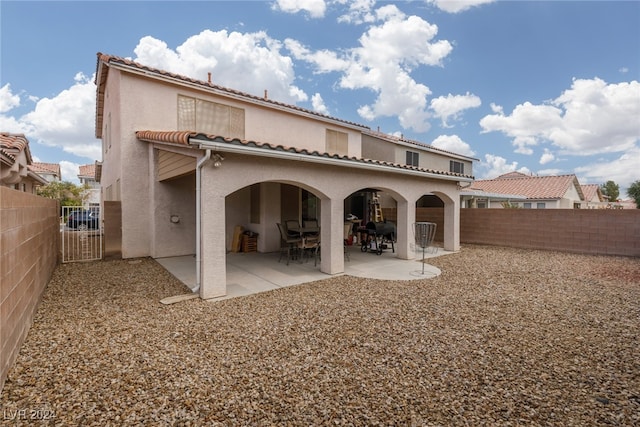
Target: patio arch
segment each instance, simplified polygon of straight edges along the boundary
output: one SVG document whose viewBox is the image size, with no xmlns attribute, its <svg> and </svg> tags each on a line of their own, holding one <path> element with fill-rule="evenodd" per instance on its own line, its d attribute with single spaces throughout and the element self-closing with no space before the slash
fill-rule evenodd
<svg viewBox="0 0 640 427">
<path fill-rule="evenodd" d="M 438 192 L 444 194 L 454 211 L 458 207 L 452 195 L 456 190 L 456 183 L 452 181 L 441 181 L 415 175 L 387 172 L 378 172 L 362 169 L 286 159 L 242 155 L 235 153 L 225 153 L 224 160 L 216 166 L 209 162 L 202 165 L 200 189 L 201 199 L 201 233 L 200 240 L 202 257 L 207 260 L 199 265 L 201 273 L 200 293 L 202 298 L 213 298 L 226 294 L 226 247 L 217 243 L 225 233 L 225 221 L 220 221 L 225 215 L 225 200 L 227 196 L 238 190 L 254 184 L 263 183 L 286 183 L 306 189 L 320 198 L 322 255 L 320 270 L 329 275 L 344 273 L 343 241 L 344 237 L 344 198 L 362 188 L 373 187 L 382 189 L 392 195 L 398 204 L 397 239 L 397 257 L 412 260 L 415 256 L 411 247 L 413 239 L 412 226 L 415 221 L 415 201 L 425 192 Z M 449 239 L 453 243 L 458 237 L 454 236 Z"/>
</svg>

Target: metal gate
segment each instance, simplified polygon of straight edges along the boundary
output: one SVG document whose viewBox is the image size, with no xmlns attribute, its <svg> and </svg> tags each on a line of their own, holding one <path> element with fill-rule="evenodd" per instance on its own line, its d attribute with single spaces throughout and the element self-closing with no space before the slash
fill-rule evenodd
<svg viewBox="0 0 640 427">
<path fill-rule="evenodd" d="M 102 259 L 103 249 L 103 236 L 100 209 L 99 207 L 66 206 L 62 208 L 62 221 L 60 225 L 62 253 L 62 263 L 98 260 Z"/>
</svg>

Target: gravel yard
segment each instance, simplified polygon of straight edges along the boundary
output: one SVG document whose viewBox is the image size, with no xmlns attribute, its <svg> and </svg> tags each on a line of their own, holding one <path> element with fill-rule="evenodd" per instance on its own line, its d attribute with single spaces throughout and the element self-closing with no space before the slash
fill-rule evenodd
<svg viewBox="0 0 640 427">
<path fill-rule="evenodd" d="M 465 245 L 461 252 L 428 260 L 443 271 L 438 278 L 412 281 L 367 280 L 345 276 L 214 303 L 197 299 L 163 306 L 159 299 L 187 292 L 185 287 L 151 259 L 69 264 L 58 266 L 14 367 L 10 372 L 0 399 L 4 425 L 289 425 L 293 426 L 334 425 L 374 426 L 379 425 L 555 425 L 559 426 L 640 425 L 640 260 Z"/>
</svg>

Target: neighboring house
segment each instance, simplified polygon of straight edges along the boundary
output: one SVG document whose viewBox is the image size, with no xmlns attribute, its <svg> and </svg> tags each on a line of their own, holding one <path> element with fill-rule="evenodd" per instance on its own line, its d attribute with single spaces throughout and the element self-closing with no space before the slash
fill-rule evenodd
<svg viewBox="0 0 640 427">
<path fill-rule="evenodd" d="M 85 207 L 96 207 L 100 205 L 101 195 L 100 183 L 96 180 L 96 163 L 92 164 L 82 165 L 79 168 L 78 178 L 81 186 L 87 186 L 87 190 L 86 190 L 83 198 Z"/>
<path fill-rule="evenodd" d="M 501 207 L 520 207 L 522 202 L 526 202 L 527 197 L 522 195 L 503 193 L 495 193 L 472 188 L 466 188 L 461 191 L 461 207 L 466 208 L 478 208 Z"/>
<path fill-rule="evenodd" d="M 606 208 L 609 204 L 606 198 L 604 197 L 598 184 L 587 184 L 585 185 L 581 185 L 582 191 L 584 196 L 584 200 L 580 208 L 589 209 Z"/>
<path fill-rule="evenodd" d="M 49 183 L 56 181 L 57 182 L 61 182 L 61 169 L 59 163 L 50 163 L 34 162 L 29 166 L 29 170 L 30 170 L 36 173 L 45 179 Z"/>
<path fill-rule="evenodd" d="M 98 54 L 97 70 L 96 137 L 102 140 L 103 158 L 100 180 L 103 200 L 121 205 L 121 251 L 123 258 L 147 256 L 164 257 L 196 254 L 196 284 L 203 299 L 226 295 L 226 254 L 231 248 L 235 227 L 239 225 L 258 234 L 257 248 L 260 253 L 280 250 L 280 234 L 275 224 L 290 219 L 314 219 L 320 222 L 322 249 L 320 270 L 328 274 L 344 273 L 344 231 L 346 217 L 354 211 L 362 210 L 372 194 L 384 193 L 393 201 L 397 214 L 395 254 L 402 259 L 415 258 L 413 228 L 416 216 L 416 202 L 424 195 L 435 195 L 444 202 L 444 248 L 454 251 L 459 249 L 460 188 L 472 182 L 472 159 L 434 149 L 426 145 L 409 144 L 370 130 L 365 126 L 271 100 L 266 96 L 256 96 L 145 66 L 120 57 Z M 419 152 L 417 162 L 406 162 L 406 151 Z M 451 161 L 455 162 L 455 171 L 450 170 Z"/>
<path fill-rule="evenodd" d="M 29 170 L 29 166 L 33 164 L 29 146 L 29 142 L 24 134 L 14 134 L 6 132 L 0 132 L 0 185 L 18 190 L 24 192 L 35 194 L 37 187 L 48 184 L 46 180 L 35 172 Z"/>
<path fill-rule="evenodd" d="M 490 180 L 480 180 L 474 181 L 469 190 L 474 190 L 490 194 L 503 196 L 513 205 L 521 208 L 542 209 L 546 208 L 563 209 L 580 208 L 584 201 L 584 194 L 576 176 L 572 175 L 548 176 L 531 176 L 517 172 L 511 172 Z M 505 200 L 489 199 L 478 200 L 477 204 L 484 202 L 487 208 L 502 208 Z M 525 197 L 517 201 L 516 196 Z"/>
</svg>

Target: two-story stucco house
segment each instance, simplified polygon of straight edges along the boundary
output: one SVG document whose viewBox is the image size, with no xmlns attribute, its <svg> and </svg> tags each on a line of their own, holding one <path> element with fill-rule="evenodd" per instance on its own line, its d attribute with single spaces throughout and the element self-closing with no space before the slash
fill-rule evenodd
<svg viewBox="0 0 640 427">
<path fill-rule="evenodd" d="M 97 91 L 96 135 L 103 143 L 103 160 L 100 179 L 104 201 L 119 202 L 121 211 L 121 253 L 124 258 L 147 256 L 162 257 L 195 254 L 197 283 L 202 299 L 223 296 L 226 292 L 226 253 L 230 250 L 234 228 L 239 225 L 258 233 L 257 252 L 274 252 L 280 250 L 280 235 L 276 224 L 288 219 L 315 219 L 319 222 L 322 253 L 319 270 L 330 275 L 344 272 L 344 226 L 346 217 L 355 205 L 362 203 L 361 194 L 374 191 L 387 195 L 397 210 L 395 254 L 402 259 L 415 258 L 412 248 L 416 201 L 426 194 L 438 196 L 445 204 L 444 235 L 445 250 L 459 250 L 460 187 L 472 182 L 472 159 L 417 144 L 410 145 L 417 163 L 407 161 L 405 146 L 362 125 L 271 100 L 266 96 L 257 96 L 219 86 L 207 80 L 198 80 L 173 74 L 114 56 L 98 54 L 96 81 Z M 456 162 L 452 172 L 450 161 Z"/>
</svg>

